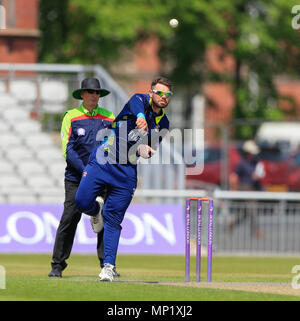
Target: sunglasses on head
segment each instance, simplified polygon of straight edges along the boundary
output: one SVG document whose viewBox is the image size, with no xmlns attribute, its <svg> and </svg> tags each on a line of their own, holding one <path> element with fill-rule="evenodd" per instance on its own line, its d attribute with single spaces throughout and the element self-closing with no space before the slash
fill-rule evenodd
<svg viewBox="0 0 300 321">
<path fill-rule="evenodd" d="M 85 90 L 90 94 L 94 94 L 94 93 L 98 95 L 100 95 L 100 90 L 96 90 L 89 89 Z"/>
<path fill-rule="evenodd" d="M 159 90 L 151 89 L 152 92 L 159 95 L 161 97 L 163 97 L 165 94 L 166 98 L 167 98 L 171 97 L 173 93 L 171 92 L 164 92 Z"/>
</svg>

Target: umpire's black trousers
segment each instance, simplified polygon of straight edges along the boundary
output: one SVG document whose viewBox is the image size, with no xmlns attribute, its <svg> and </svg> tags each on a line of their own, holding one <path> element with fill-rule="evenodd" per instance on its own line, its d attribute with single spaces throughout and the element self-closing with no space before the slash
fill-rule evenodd
<svg viewBox="0 0 300 321">
<path fill-rule="evenodd" d="M 66 261 L 69 257 L 72 249 L 74 239 L 77 226 L 81 218 L 82 213 L 76 208 L 75 197 L 79 184 L 71 181 L 65 180 L 65 195 L 64 210 L 56 233 L 56 237 L 53 251 L 52 262 L 52 268 L 56 267 L 62 270 L 66 268 L 67 264 Z M 97 254 L 100 261 L 100 265 L 102 265 L 104 257 L 103 235 L 104 229 L 101 232 L 97 234 Z"/>
</svg>

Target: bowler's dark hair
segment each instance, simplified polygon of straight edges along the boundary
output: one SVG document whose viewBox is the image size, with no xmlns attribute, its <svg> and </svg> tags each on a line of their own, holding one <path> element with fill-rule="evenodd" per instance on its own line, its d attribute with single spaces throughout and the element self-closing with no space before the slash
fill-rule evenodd
<svg viewBox="0 0 300 321">
<path fill-rule="evenodd" d="M 173 86 L 172 82 L 168 79 L 164 77 L 158 77 L 154 79 L 151 84 L 151 88 L 153 88 L 157 83 L 162 84 L 168 87 L 170 90 L 171 91 L 173 90 Z"/>
</svg>

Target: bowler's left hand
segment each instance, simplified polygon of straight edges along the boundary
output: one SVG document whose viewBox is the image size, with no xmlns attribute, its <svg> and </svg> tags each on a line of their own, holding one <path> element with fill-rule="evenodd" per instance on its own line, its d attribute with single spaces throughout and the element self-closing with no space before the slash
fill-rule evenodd
<svg viewBox="0 0 300 321">
<path fill-rule="evenodd" d="M 140 156 L 146 159 L 146 158 L 150 158 L 155 152 L 156 154 L 156 151 L 148 145 L 142 144 L 140 145 L 139 145 L 137 150 L 139 155 Z"/>
</svg>

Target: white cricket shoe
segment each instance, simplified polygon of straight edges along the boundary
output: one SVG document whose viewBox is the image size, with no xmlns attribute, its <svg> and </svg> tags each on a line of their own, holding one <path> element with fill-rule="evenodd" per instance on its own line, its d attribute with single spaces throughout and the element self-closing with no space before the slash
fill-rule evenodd
<svg viewBox="0 0 300 321">
<path fill-rule="evenodd" d="M 121 275 L 117 272 L 116 267 L 117 266 L 114 266 L 113 271 L 113 276 L 116 277 L 120 277 Z"/>
<path fill-rule="evenodd" d="M 101 271 L 99 275 L 100 279 L 100 281 L 106 281 L 111 282 L 115 279 L 113 278 L 114 272 L 114 266 L 108 263 L 105 263 L 104 266 Z"/>
<path fill-rule="evenodd" d="M 92 228 L 95 233 L 100 233 L 103 228 L 103 217 L 102 212 L 104 204 L 104 200 L 102 197 L 98 197 L 97 200 L 100 206 L 100 208 L 98 214 L 95 216 L 91 216 L 90 219 L 90 223 L 91 221 Z"/>
</svg>

